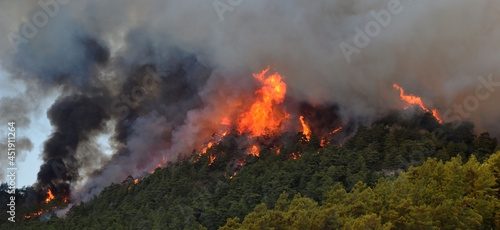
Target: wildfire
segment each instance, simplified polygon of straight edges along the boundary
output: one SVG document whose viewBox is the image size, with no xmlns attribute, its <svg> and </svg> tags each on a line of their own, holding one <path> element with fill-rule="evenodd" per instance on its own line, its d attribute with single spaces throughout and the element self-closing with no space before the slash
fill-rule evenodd
<svg viewBox="0 0 500 230">
<path fill-rule="evenodd" d="M 301 156 L 301 153 L 292 153 L 291 155 L 292 159 L 296 160 L 298 158 Z"/>
<path fill-rule="evenodd" d="M 441 117 L 436 109 L 433 109 L 432 112 L 433 116 L 436 118 L 439 123 L 442 123 L 443 121 Z"/>
<path fill-rule="evenodd" d="M 45 199 L 46 203 L 48 203 L 56 197 L 53 195 L 51 190 L 49 189 L 47 192 L 47 196 L 49 196 Z"/>
<path fill-rule="evenodd" d="M 208 149 L 209 149 L 220 142 L 228 133 L 227 126 L 230 126 L 231 122 L 227 117 L 224 117 L 221 122 L 220 124 L 226 127 L 222 128 L 226 130 L 224 131 L 219 131 L 213 134 L 212 137 L 211 141 L 208 142 L 202 149 L 198 156 L 201 156 L 202 154 L 206 154 Z M 194 163 L 195 162 L 196 162 L 200 159 L 195 159 Z"/>
<path fill-rule="evenodd" d="M 327 145 L 328 141 L 324 138 L 322 139 L 321 140 L 320 145 L 321 147 L 325 147 Z"/>
<path fill-rule="evenodd" d="M 34 213 L 29 214 L 25 214 L 24 217 L 26 219 L 30 219 L 32 217 L 36 216 L 40 216 L 43 212 L 43 210 L 40 210 Z"/>
<path fill-rule="evenodd" d="M 262 84 L 262 87 L 255 92 L 258 98 L 252 105 L 249 111 L 243 113 L 238 124 L 238 131 L 241 133 L 248 132 L 250 137 L 261 136 L 269 132 L 273 132 L 279 129 L 282 123 L 288 116 L 288 114 L 276 106 L 282 103 L 284 100 L 286 92 L 286 84 L 282 81 L 282 77 L 277 73 L 271 74 L 270 76 L 266 77 L 269 67 L 260 73 L 252 75 Z"/>
<path fill-rule="evenodd" d="M 304 120 L 304 117 L 302 116 L 300 116 L 300 121 L 302 126 L 303 132 L 303 133 L 305 136 L 307 141 L 309 141 L 311 136 L 311 131 L 309 127 L 307 125 Z"/>
<path fill-rule="evenodd" d="M 259 148 L 255 145 L 253 145 L 249 151 L 249 155 L 253 155 L 254 156 L 259 157 L 260 153 Z"/>
<path fill-rule="evenodd" d="M 341 131 L 343 127 L 340 127 L 336 129 L 331 132 L 331 134 L 334 134 L 340 131 L 340 129 Z"/>
<path fill-rule="evenodd" d="M 228 117 L 224 117 L 221 122 L 221 125 L 228 126 L 231 124 L 231 123 Z"/>
<path fill-rule="evenodd" d="M 209 148 L 211 148 L 213 146 L 213 142 L 209 142 L 206 147 L 203 148 L 202 153 L 203 154 L 205 154 Z"/>
<path fill-rule="evenodd" d="M 215 162 L 216 156 L 214 155 L 210 155 L 209 158 L 210 162 L 209 165 L 213 164 L 214 160 Z"/>
<path fill-rule="evenodd" d="M 432 112 L 433 115 L 439 123 L 442 123 L 442 120 L 437 110 L 436 109 L 430 110 L 426 107 L 424 105 L 420 97 L 418 97 L 414 95 L 408 95 L 404 93 L 404 89 L 397 84 L 393 84 L 393 87 L 400 91 L 400 97 L 401 99 L 409 104 L 414 105 L 416 105 L 423 109 L 424 111 L 428 112 Z"/>
<path fill-rule="evenodd" d="M 325 137 L 321 139 L 320 145 L 321 147 L 325 147 L 330 143 L 327 137 Z M 329 133 L 329 135 L 333 135 L 343 129 L 342 125 L 341 127 L 336 128 L 336 129 Z"/>
<path fill-rule="evenodd" d="M 134 179 L 134 184 L 137 184 L 139 180 L 140 179 Z"/>
</svg>

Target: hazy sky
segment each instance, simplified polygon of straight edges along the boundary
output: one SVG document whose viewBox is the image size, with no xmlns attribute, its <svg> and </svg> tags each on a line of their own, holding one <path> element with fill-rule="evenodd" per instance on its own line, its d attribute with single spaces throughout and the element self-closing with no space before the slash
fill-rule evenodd
<svg viewBox="0 0 500 230">
<path fill-rule="evenodd" d="M 43 104 L 40 105 L 40 110 L 31 115 L 30 118 L 32 121 L 28 128 L 20 128 L 16 130 L 16 134 L 19 137 L 27 137 L 33 142 L 33 149 L 26 153 L 21 153 L 22 155 L 16 159 L 18 164 L 17 169 L 18 167 L 17 176 L 17 187 L 32 185 L 36 180 L 37 173 L 42 162 L 39 156 L 43 149 L 43 143 L 51 132 L 51 127 L 46 115 L 46 111 L 53 101 L 56 95 L 52 95 L 51 97 L 45 99 Z M 9 97 L 13 97 L 24 93 L 25 87 L 18 82 L 12 82 L 3 70 L 0 67 L 0 81 L 5 84 L 0 84 L 0 98 Z M 5 137 L 7 130 L 7 124 L 2 124 L 2 132 Z M 2 182 L 6 182 L 8 178 L 0 178 Z M 6 153 L 3 157 L 7 157 Z"/>
</svg>

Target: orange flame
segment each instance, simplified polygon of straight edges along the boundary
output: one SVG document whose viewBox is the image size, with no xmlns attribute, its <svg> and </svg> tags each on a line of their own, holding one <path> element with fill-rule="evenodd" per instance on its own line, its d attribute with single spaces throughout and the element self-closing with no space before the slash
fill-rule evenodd
<svg viewBox="0 0 500 230">
<path fill-rule="evenodd" d="M 303 132 L 303 133 L 305 136 L 307 141 L 309 141 L 311 136 L 311 131 L 309 127 L 307 125 L 304 120 L 304 117 L 302 116 L 300 116 L 300 121 L 302 126 Z"/>
<path fill-rule="evenodd" d="M 400 91 L 400 97 L 401 99 L 409 104 L 414 105 L 416 105 L 423 109 L 423 110 L 427 112 L 432 112 L 426 107 L 425 107 L 420 97 L 415 96 L 410 94 L 411 95 L 408 95 L 404 93 L 404 89 L 397 84 L 393 84 L 393 87 Z M 442 120 L 437 110 L 433 108 L 432 113 L 433 115 L 439 123 L 442 123 Z M 405 110 L 407 108 L 406 106 Z"/>
<path fill-rule="evenodd" d="M 139 180 L 140 179 L 134 179 L 134 184 L 137 184 Z"/>
<path fill-rule="evenodd" d="M 253 155 L 257 157 L 259 157 L 260 154 L 259 149 L 256 145 L 253 145 L 250 150 L 249 153 L 249 155 Z"/>
<path fill-rule="evenodd" d="M 291 155 L 292 159 L 296 160 L 297 158 L 301 157 L 301 153 L 292 153 Z"/>
<path fill-rule="evenodd" d="M 50 189 L 47 191 L 47 196 L 48 196 L 45 201 L 47 202 L 45 203 L 48 203 L 55 198 Z"/>
<path fill-rule="evenodd" d="M 210 162 L 209 165 L 213 164 L 214 160 L 215 162 L 216 156 L 212 155 L 211 155 L 209 157 Z"/>
<path fill-rule="evenodd" d="M 340 129 L 341 131 L 343 127 L 340 127 L 336 129 L 331 132 L 331 134 L 334 134 L 340 131 Z"/>
<path fill-rule="evenodd" d="M 29 214 L 25 214 L 24 217 L 25 219 L 29 219 L 33 216 L 40 216 L 43 212 L 43 210 L 40 210 L 34 213 Z"/>
<path fill-rule="evenodd" d="M 325 147 L 328 143 L 328 141 L 324 138 L 322 139 L 321 140 L 320 145 L 321 147 Z"/>
<path fill-rule="evenodd" d="M 156 171 L 156 169 L 160 168 L 165 164 L 166 164 L 167 161 L 165 157 L 163 157 L 162 163 L 159 163 L 155 166 L 157 166 L 156 168 L 151 170 L 149 173 L 152 174 Z"/>
<path fill-rule="evenodd" d="M 433 115 L 439 123 L 443 123 L 443 121 L 440 115 L 436 109 L 433 109 L 432 112 Z"/>
<path fill-rule="evenodd" d="M 164 166 L 168 161 L 168 159 L 164 156 L 162 156 L 162 161 L 156 165 L 158 169 L 159 168 L 160 168 Z M 154 169 L 150 172 L 154 172 L 155 169 Z"/>
<path fill-rule="evenodd" d="M 282 109 L 276 108 L 276 105 L 281 104 L 284 100 L 286 92 L 286 84 L 282 81 L 282 77 L 277 73 L 272 74 L 266 78 L 266 75 L 270 68 L 268 67 L 259 74 L 253 74 L 254 78 L 258 80 L 263 86 L 254 93 L 258 95 L 258 98 L 252 105 L 249 111 L 246 112 L 242 115 L 238 125 L 238 129 L 239 133 L 248 132 L 250 137 L 260 136 L 269 132 L 273 132 L 279 129 L 282 123 L 288 116 Z"/>
<path fill-rule="evenodd" d="M 212 137 L 211 141 L 209 141 L 201 150 L 197 155 L 201 157 L 202 154 L 206 154 L 208 150 L 216 144 L 217 144 L 228 134 L 228 130 L 224 130 L 226 131 L 220 131 L 213 134 Z M 229 119 L 226 117 L 224 117 L 222 123 L 220 124 L 224 123 L 225 126 L 228 126 L 230 123 Z M 199 158 L 195 159 L 194 158 L 194 162 L 198 162 L 199 160 Z"/>
<path fill-rule="evenodd" d="M 209 142 L 205 148 L 203 148 L 202 152 L 204 155 L 207 151 L 207 150 L 213 146 L 213 142 Z"/>
<path fill-rule="evenodd" d="M 404 93 L 404 89 L 399 86 L 400 85 L 394 84 L 392 86 L 400 91 L 400 96 L 402 100 L 412 105 L 417 105 L 425 111 L 429 111 L 423 104 L 421 98 L 410 94 L 411 95 L 407 95 Z"/>
</svg>

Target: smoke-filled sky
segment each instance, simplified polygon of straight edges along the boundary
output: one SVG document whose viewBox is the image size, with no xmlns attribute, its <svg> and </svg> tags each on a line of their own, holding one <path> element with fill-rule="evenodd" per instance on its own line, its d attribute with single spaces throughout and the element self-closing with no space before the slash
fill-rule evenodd
<svg viewBox="0 0 500 230">
<path fill-rule="evenodd" d="M 500 67 L 497 62 L 500 54 L 500 2 L 492 0 L 479 1 L 451 0 L 434 1 L 336 0 L 301 1 L 297 0 L 179 1 L 155 0 L 138 1 L 124 0 L 43 0 L 39 1 L 20 0 L 16 1 L 0 1 L 0 61 L 8 87 L 2 86 L 1 121 L 14 119 L 27 130 L 41 130 L 43 138 L 27 135 L 22 149 L 29 160 L 39 158 L 44 162 L 37 176 L 37 187 L 46 188 L 65 183 L 75 191 L 74 198 L 85 199 L 111 182 L 118 182 L 128 175 L 138 176 L 154 167 L 164 156 L 171 162 L 189 153 L 217 129 L 221 117 L 237 113 L 256 87 L 251 74 L 270 66 L 284 76 L 289 97 L 314 104 L 336 103 L 344 120 L 368 122 L 392 109 L 402 109 L 405 105 L 392 85 L 398 83 L 409 93 L 421 96 L 427 107 L 438 109 L 446 121 L 470 120 L 475 123 L 477 133 L 487 131 L 499 138 Z M 110 157 L 100 147 L 97 136 L 107 135 L 114 154 Z M 21 84 L 22 96 L 8 90 L 10 84 Z M 55 164 L 65 166 L 62 174 L 57 175 L 49 170 Z M 50 120 L 51 128 L 42 123 Z"/>
</svg>

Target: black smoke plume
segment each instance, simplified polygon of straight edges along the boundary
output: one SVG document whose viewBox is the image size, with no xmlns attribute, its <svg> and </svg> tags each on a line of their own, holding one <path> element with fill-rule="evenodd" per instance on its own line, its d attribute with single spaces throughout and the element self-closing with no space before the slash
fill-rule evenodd
<svg viewBox="0 0 500 230">
<path fill-rule="evenodd" d="M 43 161 L 45 162 L 41 167 L 37 177 L 37 187 L 41 189 L 50 189 L 57 193 L 62 192 L 69 193 L 70 183 L 78 179 L 79 175 L 79 168 L 88 164 L 92 164 L 94 159 L 99 159 L 100 155 L 91 155 L 95 152 L 89 151 L 81 151 L 77 153 L 86 155 L 80 156 L 76 155 L 79 144 L 87 142 L 93 133 L 103 129 L 105 122 L 110 118 L 102 106 L 96 103 L 104 101 L 104 98 L 92 98 L 82 95 L 72 95 L 58 100 L 49 110 L 47 114 L 55 130 L 49 139 L 45 142 L 44 146 Z M 86 158 L 87 162 L 79 161 Z"/>
</svg>

